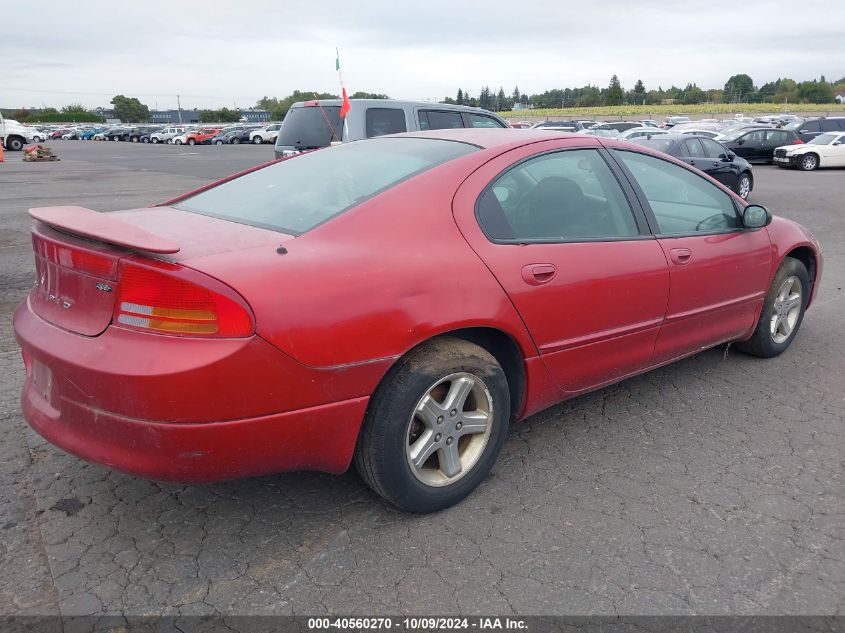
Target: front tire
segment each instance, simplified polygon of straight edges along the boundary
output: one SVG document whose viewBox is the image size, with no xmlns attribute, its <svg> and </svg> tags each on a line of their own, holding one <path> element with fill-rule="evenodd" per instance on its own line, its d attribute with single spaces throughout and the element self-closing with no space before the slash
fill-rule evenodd
<svg viewBox="0 0 845 633">
<path fill-rule="evenodd" d="M 399 361 L 380 385 L 370 402 L 355 452 L 355 467 L 369 487 L 391 503 L 406 511 L 421 513 L 433 512 L 456 504 L 473 491 L 489 473 L 505 440 L 510 414 L 510 398 L 507 380 L 500 364 L 487 350 L 461 339 L 445 337 L 424 344 Z"/>
<path fill-rule="evenodd" d="M 231 143 L 236 145 L 241 143 L 240 139 L 236 137 L 232 139 Z"/>
<path fill-rule="evenodd" d="M 803 171 L 811 171 L 817 169 L 819 165 L 819 159 L 817 155 L 812 153 L 807 153 L 800 158 L 797 163 L 798 168 Z"/>
<path fill-rule="evenodd" d="M 181 145 L 183 144 L 181 140 L 177 139 L 176 141 L 175 139 L 175 144 L 177 145 Z"/>
<path fill-rule="evenodd" d="M 751 339 L 736 344 L 739 350 L 758 357 L 767 358 L 778 356 L 786 350 L 795 338 L 802 322 L 811 290 L 808 271 L 802 262 L 788 256 L 777 272 L 766 295 L 757 325 Z"/>
<path fill-rule="evenodd" d="M 8 150 L 13 151 L 19 151 L 23 149 L 24 145 L 24 141 L 20 137 L 12 136 L 6 139 L 6 146 Z"/>
<path fill-rule="evenodd" d="M 747 200 L 751 192 L 753 186 L 753 182 L 750 175 L 747 173 L 742 173 L 737 183 L 736 192 L 743 200 Z"/>
<path fill-rule="evenodd" d="M 263 139 L 259 136 L 255 136 L 252 142 L 255 144 L 261 144 L 263 143 Z"/>
<path fill-rule="evenodd" d="M 196 144 L 196 140 L 192 138 L 190 139 L 188 139 L 188 144 L 192 146 L 193 146 Z"/>
</svg>

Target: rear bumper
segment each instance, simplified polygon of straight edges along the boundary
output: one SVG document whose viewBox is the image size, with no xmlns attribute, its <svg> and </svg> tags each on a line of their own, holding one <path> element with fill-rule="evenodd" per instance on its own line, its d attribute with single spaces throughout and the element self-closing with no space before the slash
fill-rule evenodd
<svg viewBox="0 0 845 633">
<path fill-rule="evenodd" d="M 296 470 L 315 470 L 336 473 L 344 472 L 350 463 L 359 425 L 368 402 L 366 397 L 274 415 L 216 423 L 188 424 L 159 423 L 132 419 L 100 411 L 69 400 L 63 400 L 55 407 L 41 395 L 33 382 L 28 367 L 26 384 L 21 399 L 22 412 L 30 425 L 49 442 L 78 457 L 127 473 L 155 480 L 193 483 L 216 481 Z"/>
<path fill-rule="evenodd" d="M 109 327 L 100 336 L 88 337 L 68 332 L 39 318 L 26 300 L 15 312 L 14 329 L 26 363 L 26 379 L 21 400 L 22 411 L 29 424 L 48 441 L 81 458 L 151 479 L 190 482 L 213 481 L 295 470 L 345 471 L 349 466 L 370 393 L 389 364 L 374 363 L 331 370 L 320 370 L 303 366 L 257 336 L 241 339 L 206 340 L 152 335 Z"/>
</svg>

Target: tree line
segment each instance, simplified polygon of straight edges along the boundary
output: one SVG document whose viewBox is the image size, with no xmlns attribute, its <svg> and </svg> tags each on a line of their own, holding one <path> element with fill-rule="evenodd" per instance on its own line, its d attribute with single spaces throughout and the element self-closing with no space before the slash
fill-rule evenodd
<svg viewBox="0 0 845 633">
<path fill-rule="evenodd" d="M 447 97 L 440 102 L 478 107 L 493 111 L 509 111 L 518 103 L 523 107 L 547 108 L 594 107 L 600 106 L 721 103 L 771 103 L 775 105 L 795 103 L 825 104 L 834 102 L 836 93 L 845 93 L 845 77 L 829 83 L 823 75 L 818 79 L 798 82 L 790 78 L 779 78 L 758 87 L 748 74 L 737 74 L 730 77 L 722 88 L 702 89 L 693 82 L 682 88 L 676 87 L 647 89 L 642 80 L 637 80 L 631 89 L 624 89 L 618 76 L 614 74 L 605 88 L 589 85 L 577 88 L 559 88 L 532 95 L 521 93 L 517 85 L 509 95 L 501 86 L 494 93 L 489 86 L 483 86 L 476 97 L 459 87 L 455 98 Z M 46 107 L 36 114 L 24 109 L 3 111 L 4 115 L 22 122 L 103 122 L 102 115 L 79 104 L 70 104 L 59 109 Z M 290 95 L 281 98 L 264 96 L 255 103 L 257 108 L 269 111 L 271 120 L 281 121 L 295 102 L 319 99 L 338 99 L 338 94 L 295 90 Z M 149 107 L 135 97 L 116 95 L 110 102 L 113 107 L 115 117 L 126 123 L 136 123 L 149 121 Z M 239 110 L 224 108 L 218 109 L 204 109 L 199 112 L 200 122 L 237 122 L 241 116 Z M 390 99 L 387 94 L 359 91 L 350 95 L 350 99 Z"/>
<path fill-rule="evenodd" d="M 511 111 L 516 103 L 524 107 L 545 108 L 594 107 L 601 106 L 718 103 L 809 103 L 818 104 L 833 103 L 837 92 L 845 92 L 845 77 L 833 82 L 827 82 L 824 76 L 817 80 L 798 82 L 789 78 L 780 78 L 757 87 L 749 75 L 739 74 L 731 76 L 722 88 L 703 89 L 693 82 L 682 88 L 674 86 L 665 89 L 659 86 L 655 89 L 647 89 L 642 80 L 637 80 L 631 89 L 624 89 L 618 76 L 614 74 L 605 88 L 592 85 L 575 88 L 561 88 L 548 90 L 542 93 L 529 95 L 521 93 L 517 87 L 508 95 L 501 86 L 496 93 L 487 86 L 482 87 L 477 97 L 459 87 L 455 98 L 448 97 L 442 102 L 483 108 L 495 111 Z"/>
</svg>

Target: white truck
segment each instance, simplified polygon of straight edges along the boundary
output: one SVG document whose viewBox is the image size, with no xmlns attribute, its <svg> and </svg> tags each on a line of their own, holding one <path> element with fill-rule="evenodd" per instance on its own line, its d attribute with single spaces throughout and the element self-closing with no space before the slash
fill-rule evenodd
<svg viewBox="0 0 845 633">
<path fill-rule="evenodd" d="M 33 142 L 33 135 L 38 132 L 35 128 L 25 127 L 16 120 L 6 119 L 0 113 L 0 141 L 2 141 L 4 148 L 11 151 L 18 151 L 22 149 L 25 144 Z"/>
</svg>

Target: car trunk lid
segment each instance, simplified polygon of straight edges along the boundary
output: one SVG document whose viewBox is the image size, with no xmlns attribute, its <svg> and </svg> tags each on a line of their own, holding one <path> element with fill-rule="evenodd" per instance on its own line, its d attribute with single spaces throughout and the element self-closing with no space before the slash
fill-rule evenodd
<svg viewBox="0 0 845 633">
<path fill-rule="evenodd" d="M 41 318 L 64 329 L 86 336 L 96 336 L 102 333 L 112 321 L 120 282 L 119 276 L 120 260 L 127 257 L 137 258 L 138 254 L 150 258 L 177 263 L 230 251 L 265 245 L 276 247 L 290 235 L 166 207 L 156 207 L 109 213 L 101 213 L 81 207 L 53 207 L 29 210 L 31 215 L 37 221 L 32 231 L 32 240 L 35 257 L 36 283 L 29 297 L 31 307 Z"/>
</svg>

